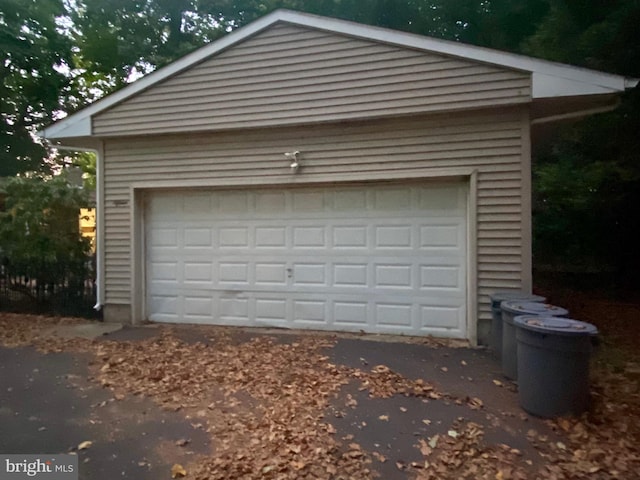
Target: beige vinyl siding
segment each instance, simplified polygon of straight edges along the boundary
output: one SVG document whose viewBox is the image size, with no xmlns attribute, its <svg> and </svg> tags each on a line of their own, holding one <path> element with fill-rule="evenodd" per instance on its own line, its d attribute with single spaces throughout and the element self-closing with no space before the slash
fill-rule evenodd
<svg viewBox="0 0 640 480">
<path fill-rule="evenodd" d="M 478 171 L 477 243 L 478 257 L 477 273 L 481 321 L 490 319 L 486 296 L 497 288 L 521 288 L 522 271 L 521 194 L 520 190 L 523 147 L 523 122 L 529 122 L 524 109 L 508 109 L 451 115 L 437 115 L 293 128 L 266 129 L 231 133 L 151 136 L 112 139 L 105 142 L 106 304 L 130 304 L 131 286 L 131 186 L 165 182 L 190 187 L 213 185 L 254 185 L 267 184 L 292 185 L 308 182 L 358 181 L 375 175 L 414 178 L 427 177 L 436 170 L 464 167 Z M 302 167 L 298 174 L 292 175 L 284 151 L 300 150 Z"/>
<path fill-rule="evenodd" d="M 96 135 L 126 135 L 188 132 L 252 128 L 392 116 L 425 112 L 447 111 L 530 102 L 530 74 L 390 45 L 373 42 L 285 24 L 279 24 L 193 67 L 166 80 L 94 117 L 93 128 Z"/>
</svg>

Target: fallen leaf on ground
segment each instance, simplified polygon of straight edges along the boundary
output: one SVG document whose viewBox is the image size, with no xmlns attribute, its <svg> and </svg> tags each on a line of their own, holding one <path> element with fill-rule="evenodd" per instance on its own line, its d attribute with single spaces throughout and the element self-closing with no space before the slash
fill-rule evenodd
<svg viewBox="0 0 640 480">
<path fill-rule="evenodd" d="M 182 341 L 172 329 L 160 326 L 152 339 L 132 342 L 103 339 L 98 343 L 82 340 L 44 338 L 41 333 L 51 326 L 76 320 L 36 317 L 32 323 L 24 321 L 25 317 L 0 314 L 0 344 L 32 345 L 42 352 L 83 352 L 94 355 L 90 368 L 94 383 L 110 389 L 114 397 L 91 408 L 111 406 L 118 394 L 150 398 L 162 408 L 185 416 L 216 441 L 216 455 L 199 457 L 189 469 L 189 477 L 211 480 L 277 478 L 281 480 L 296 480 L 304 478 L 355 478 L 368 480 L 376 476 L 368 466 L 376 456 L 363 449 L 347 450 L 348 436 L 336 437 L 330 433 L 336 429 L 323 422 L 332 416 L 345 417 L 348 413 L 328 410 L 334 399 L 343 398 L 341 389 L 348 384 L 376 399 L 405 396 L 427 403 L 443 399 L 449 404 L 467 404 L 468 398 L 445 393 L 426 380 L 408 378 L 383 365 L 367 370 L 329 362 L 327 351 L 334 343 L 333 338 L 296 336 L 293 343 L 283 342 L 264 335 L 257 335 L 249 340 L 232 337 L 233 329 L 202 327 L 202 342 Z M 640 469 L 640 398 L 639 377 L 628 378 L 625 372 L 605 370 L 595 365 L 591 386 L 592 409 L 581 417 L 545 421 L 539 432 L 527 432 L 526 439 L 543 461 L 532 462 L 529 449 L 517 449 L 483 440 L 482 426 L 457 420 L 442 431 L 456 431 L 456 438 L 446 434 L 425 439 L 427 447 L 432 450 L 422 470 L 419 462 L 399 462 L 403 470 L 412 465 L 412 478 L 423 480 L 459 479 L 493 479 L 500 472 L 504 480 L 535 478 L 586 480 L 604 480 L 615 474 L 619 478 L 634 478 Z M 496 416 L 495 428 L 514 419 L 527 420 L 529 416 L 506 411 L 509 415 Z M 493 384 L 510 392 L 516 387 L 496 379 Z"/>
<path fill-rule="evenodd" d="M 429 445 L 424 439 L 420 439 L 418 445 L 419 449 L 423 456 L 428 456 L 432 453 L 433 449 Z"/>
<path fill-rule="evenodd" d="M 84 441 L 78 445 L 77 449 L 80 450 L 85 450 L 91 447 L 92 445 L 92 441 Z"/>
<path fill-rule="evenodd" d="M 174 464 L 171 469 L 171 478 L 173 479 L 185 477 L 187 474 L 187 472 L 183 466 L 179 464 Z"/>
<path fill-rule="evenodd" d="M 382 463 L 385 463 L 387 460 L 385 456 L 376 451 L 374 451 L 373 453 L 372 451 L 372 456 L 377 460 Z"/>
</svg>

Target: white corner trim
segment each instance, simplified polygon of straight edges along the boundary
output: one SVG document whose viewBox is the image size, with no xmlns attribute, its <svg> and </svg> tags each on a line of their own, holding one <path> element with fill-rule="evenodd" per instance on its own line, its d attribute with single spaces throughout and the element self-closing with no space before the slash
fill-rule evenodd
<svg viewBox="0 0 640 480">
<path fill-rule="evenodd" d="M 96 162 L 96 228 L 97 232 L 96 239 L 96 285 L 97 293 L 96 306 L 93 308 L 100 309 L 103 307 L 105 299 L 105 222 L 105 188 L 104 181 L 105 177 L 104 172 L 104 142 L 100 140 L 98 149 L 96 152 L 97 157 Z"/>
<path fill-rule="evenodd" d="M 468 177 L 467 222 L 467 315 L 467 337 L 472 346 L 478 346 L 478 322 L 479 318 L 478 289 L 478 216 L 478 171 L 475 169 L 470 172 Z"/>
</svg>

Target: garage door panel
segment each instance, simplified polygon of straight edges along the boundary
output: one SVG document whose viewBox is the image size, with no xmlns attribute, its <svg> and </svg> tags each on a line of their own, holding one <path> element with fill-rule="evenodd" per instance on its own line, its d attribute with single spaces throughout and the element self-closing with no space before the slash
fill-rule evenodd
<svg viewBox="0 0 640 480">
<path fill-rule="evenodd" d="M 288 315 L 287 314 L 287 299 L 277 298 L 271 298 L 262 296 L 258 296 L 255 300 L 256 321 L 259 323 L 264 322 L 271 324 L 275 322 L 282 324 L 286 323 Z"/>
<path fill-rule="evenodd" d="M 221 249 L 231 248 L 239 249 L 237 248 L 245 249 L 249 247 L 249 227 L 242 227 L 234 226 L 232 227 L 222 227 L 218 228 L 219 239 L 218 244 Z"/>
<path fill-rule="evenodd" d="M 211 210 L 211 201 L 212 197 L 211 194 L 205 193 L 196 193 L 182 198 L 183 202 L 182 209 L 178 212 L 184 213 L 188 216 L 198 216 L 203 213 L 208 214 Z"/>
<path fill-rule="evenodd" d="M 410 331 L 415 330 L 414 321 L 413 323 L 414 315 L 413 314 L 414 308 L 413 304 L 387 303 L 377 302 L 375 306 L 375 324 L 384 329 L 390 329 L 394 331 Z"/>
<path fill-rule="evenodd" d="M 173 228 L 167 225 L 163 228 L 155 228 L 150 232 L 151 240 L 151 247 L 162 248 L 167 248 L 174 249 L 178 248 L 178 226 L 173 227 Z"/>
<path fill-rule="evenodd" d="M 316 329 L 319 325 L 320 327 L 327 322 L 328 314 L 328 310 L 327 301 L 321 300 L 300 299 L 293 301 L 294 314 L 295 324 L 307 324 L 314 325 Z"/>
<path fill-rule="evenodd" d="M 294 262 L 290 273 L 293 287 L 301 286 L 328 287 L 327 278 L 327 265 L 324 263 L 300 263 Z"/>
<path fill-rule="evenodd" d="M 270 191 L 268 192 L 262 192 L 256 193 L 254 197 L 255 199 L 256 212 L 269 214 L 275 211 L 285 211 L 287 206 L 287 195 L 283 192 L 278 192 Z"/>
<path fill-rule="evenodd" d="M 190 283 L 205 283 L 212 286 L 213 274 L 213 263 L 200 260 L 198 261 L 188 262 L 184 262 L 183 277 L 185 282 Z"/>
<path fill-rule="evenodd" d="M 298 227 L 293 227 L 293 235 L 292 248 L 297 249 L 306 249 L 310 248 L 317 249 L 326 249 L 328 246 L 326 228 L 318 226 L 302 226 Z"/>
<path fill-rule="evenodd" d="M 218 302 L 219 306 L 219 318 L 227 324 L 246 325 L 250 324 L 250 301 L 246 298 L 229 297 L 224 295 L 221 295 Z"/>
<path fill-rule="evenodd" d="M 328 202 L 325 199 L 325 191 L 307 191 L 299 190 L 291 193 L 291 204 L 293 212 L 303 213 L 322 212 L 326 212 L 326 206 Z"/>
<path fill-rule="evenodd" d="M 185 248 L 209 248 L 213 247 L 213 240 L 212 231 L 210 228 L 186 227 L 184 230 L 184 244 Z"/>
<path fill-rule="evenodd" d="M 200 296 L 184 295 L 184 312 L 187 317 L 200 317 L 204 319 L 210 318 L 213 310 L 213 298 L 210 296 Z"/>
<path fill-rule="evenodd" d="M 216 195 L 217 201 L 217 213 L 223 218 L 231 215 L 235 217 L 244 214 L 248 214 L 250 210 L 250 194 L 247 192 L 242 192 L 235 191 L 231 192 L 222 192 Z"/>
<path fill-rule="evenodd" d="M 456 331 L 460 331 L 464 323 L 464 310 L 459 307 L 453 306 L 422 305 L 420 309 L 420 325 L 421 329 L 433 330 Z"/>
<path fill-rule="evenodd" d="M 374 243 L 376 249 L 412 249 L 414 245 L 413 227 L 410 225 L 383 225 L 374 227 L 375 242 Z"/>
<path fill-rule="evenodd" d="M 250 262 L 220 262 L 218 266 L 218 274 L 217 278 L 219 284 L 223 285 L 238 284 L 244 286 L 249 286 L 249 280 Z"/>
<path fill-rule="evenodd" d="M 150 197 L 146 225 L 147 313 L 149 320 L 165 322 L 213 323 L 225 325 L 268 326 L 426 335 L 431 334 L 462 337 L 466 334 L 466 188 L 460 184 L 445 185 L 396 185 L 277 190 L 186 192 L 157 193 Z"/>
<path fill-rule="evenodd" d="M 156 321 L 167 322 L 176 322 L 180 320 L 179 314 L 181 307 L 179 306 L 180 300 L 177 294 L 169 295 L 156 294 L 150 296 L 150 303 L 149 307 L 155 312 L 156 317 Z"/>
<path fill-rule="evenodd" d="M 255 270 L 255 285 L 258 286 L 275 287 L 273 286 L 284 287 L 287 285 L 287 263 L 283 262 L 263 262 L 257 261 L 254 266 Z"/>
<path fill-rule="evenodd" d="M 342 225 L 333 227 L 333 241 L 332 248 L 334 251 L 345 250 L 349 250 L 351 254 L 354 249 L 368 249 L 368 238 L 369 240 L 368 229 L 366 226 L 356 225 Z"/>
<path fill-rule="evenodd" d="M 460 247 L 463 234 L 463 230 L 459 224 L 449 225 L 445 224 L 421 225 L 419 234 L 420 242 L 420 248 L 424 249 L 445 248 L 450 248 L 458 250 Z"/>
<path fill-rule="evenodd" d="M 374 286 L 378 288 L 407 289 L 412 289 L 414 284 L 412 277 L 412 265 L 404 264 L 391 264 L 383 263 L 374 265 Z"/>
<path fill-rule="evenodd" d="M 355 329 L 364 329 L 367 325 L 368 319 L 371 317 L 369 313 L 370 309 L 369 302 L 365 301 L 359 301 L 337 300 L 332 303 L 333 323 L 337 327 L 344 329 L 351 327 Z"/>
<path fill-rule="evenodd" d="M 431 217 L 439 215 L 449 216 L 452 206 L 456 206 L 457 209 L 462 210 L 465 208 L 464 203 L 464 198 L 460 197 L 458 189 L 452 185 L 441 186 L 433 185 L 429 188 L 421 189 L 418 191 L 419 199 L 418 201 L 420 209 L 426 212 Z"/>
<path fill-rule="evenodd" d="M 342 211 L 346 212 L 356 210 L 360 210 L 362 211 L 367 209 L 368 203 L 367 199 L 370 192 L 366 189 L 362 188 L 353 188 L 349 190 L 336 191 L 333 196 L 333 211 Z"/>
<path fill-rule="evenodd" d="M 459 290 L 464 282 L 463 271 L 457 266 L 442 266 L 422 265 L 420 269 L 421 276 L 420 281 L 420 285 L 421 289 L 437 288 L 438 289 L 450 289 Z"/>
<path fill-rule="evenodd" d="M 374 193 L 374 199 L 373 206 L 374 210 L 379 211 L 390 210 L 394 211 L 399 210 L 407 210 L 411 208 L 412 202 L 412 190 L 400 186 L 376 190 Z"/>
<path fill-rule="evenodd" d="M 287 249 L 289 246 L 287 240 L 287 227 L 280 227 L 264 226 L 255 228 L 255 249 Z"/>
<path fill-rule="evenodd" d="M 367 263 L 340 263 L 332 265 L 333 273 L 332 277 L 334 286 L 340 288 L 353 288 L 357 287 L 362 288 L 366 288 L 370 284 L 368 270 L 369 272 L 369 267 Z"/>
</svg>

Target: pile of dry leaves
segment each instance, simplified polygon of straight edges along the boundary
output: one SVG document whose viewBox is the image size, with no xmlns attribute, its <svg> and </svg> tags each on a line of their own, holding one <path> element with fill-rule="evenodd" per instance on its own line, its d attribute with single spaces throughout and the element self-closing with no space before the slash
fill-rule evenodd
<svg viewBox="0 0 640 480">
<path fill-rule="evenodd" d="M 157 338 L 139 343 L 103 342 L 97 348 L 96 378 L 105 386 L 117 392 L 150 396 L 167 409 L 182 411 L 196 422 L 202 423 L 215 441 L 215 454 L 188 468 L 190 476 L 199 479 L 260 478 L 328 478 L 370 477 L 369 458 L 356 443 L 343 448 L 334 436 L 335 429 L 322 418 L 328 401 L 349 380 L 343 370 L 329 362 L 322 352 L 329 344 L 321 337 L 305 337 L 294 343 L 276 343 L 267 337 L 257 338 L 241 345 L 233 345 L 224 335 L 208 339 L 207 343 L 187 344 L 165 332 Z"/>
<path fill-rule="evenodd" d="M 454 423 L 445 436 L 437 434 L 427 439 L 420 439 L 418 446 L 425 459 L 424 464 L 413 464 L 412 466 L 417 472 L 417 480 L 435 480 L 451 478 L 460 479 L 504 480 L 508 479 L 517 480 L 525 480 L 530 477 L 529 468 L 530 464 L 523 462 L 520 451 L 503 444 L 495 446 L 486 446 L 483 442 L 483 429 L 481 425 L 470 422 L 465 424 Z"/>
<path fill-rule="evenodd" d="M 0 345 L 7 347 L 15 347 L 40 344 L 44 346 L 49 341 L 57 342 L 57 339 L 51 337 L 50 332 L 55 326 L 74 325 L 87 322 L 83 320 L 75 318 L 41 316 L 17 314 L 4 312 L 0 314 Z"/>
<path fill-rule="evenodd" d="M 185 342 L 165 328 L 154 338 L 140 342 L 51 340 L 43 338 L 42 332 L 54 322 L 69 322 L 73 320 L 1 316 L 0 321 L 0 343 L 12 346 L 31 344 L 49 351 L 58 351 L 66 346 L 93 353 L 92 375 L 95 381 L 112 390 L 116 399 L 131 395 L 147 396 L 166 409 L 185 415 L 195 428 L 206 429 L 212 438 L 213 452 L 189 465 L 175 465 L 172 476 L 199 479 L 374 479 L 373 460 L 386 461 L 379 453 L 366 451 L 349 437 L 341 438 L 325 416 L 329 403 L 347 383 L 355 382 L 372 397 L 387 398 L 396 395 L 416 396 L 430 401 L 447 400 L 482 410 L 482 399 L 453 399 L 425 380 L 408 379 L 382 365 L 358 369 L 332 364 L 326 354 L 334 340 L 319 336 L 292 336 L 290 343 L 263 336 L 239 344 L 226 329 L 211 329 L 209 336 L 196 343 Z M 557 434 L 553 439 L 532 430 L 526 437 L 543 458 L 535 466 L 517 450 L 505 445 L 487 445 L 482 425 L 462 421 L 451 425 L 448 433 L 416 439 L 416 448 L 423 454 L 424 461 L 396 465 L 406 476 L 420 480 L 445 479 L 523 479 L 527 478 L 574 479 L 634 478 L 640 470 L 640 388 L 625 375 L 599 371 L 594 383 L 594 410 L 584 417 L 549 421 Z M 347 395 L 347 407 L 358 403 Z"/>
</svg>

